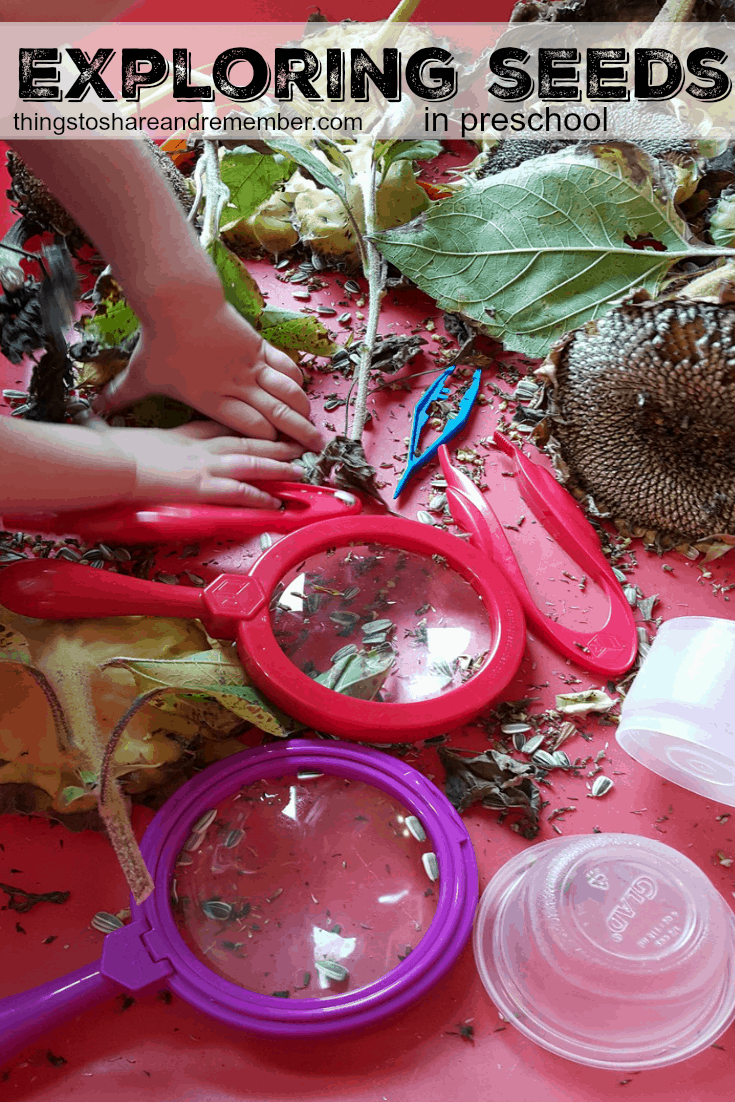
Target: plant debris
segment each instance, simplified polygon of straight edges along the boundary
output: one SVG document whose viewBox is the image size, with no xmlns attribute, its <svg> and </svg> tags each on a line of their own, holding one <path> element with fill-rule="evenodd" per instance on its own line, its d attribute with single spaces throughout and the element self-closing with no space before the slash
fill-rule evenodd
<svg viewBox="0 0 735 1102">
<path fill-rule="evenodd" d="M 541 802 L 540 791 L 534 782 L 535 772 L 533 765 L 519 762 L 498 750 L 490 750 L 472 757 L 466 757 L 453 748 L 440 746 L 437 751 L 447 773 L 445 791 L 450 801 L 460 813 L 480 801 L 484 807 L 505 812 L 513 810 L 523 813 L 521 819 L 512 825 L 524 838 L 533 839 L 538 833 Z"/>
<path fill-rule="evenodd" d="M 12 910 L 18 913 L 26 913 L 39 903 L 46 902 L 57 904 L 64 904 L 70 896 L 70 891 L 53 891 L 45 893 L 33 893 L 20 888 L 0 883 L 0 889 L 9 897 L 4 909 Z"/>
</svg>

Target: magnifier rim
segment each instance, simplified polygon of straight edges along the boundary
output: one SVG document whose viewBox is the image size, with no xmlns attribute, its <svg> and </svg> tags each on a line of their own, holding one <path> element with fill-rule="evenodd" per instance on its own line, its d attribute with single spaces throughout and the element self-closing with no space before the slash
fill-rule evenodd
<svg viewBox="0 0 735 1102">
<path fill-rule="evenodd" d="M 146 832 L 141 849 L 155 883 L 154 893 L 141 905 L 132 904 L 133 918 L 144 916 L 152 929 L 146 940 L 159 959 L 166 958 L 174 969 L 167 984 L 188 1002 L 225 1022 L 265 1034 L 312 1035 L 349 1030 L 373 1023 L 417 1000 L 448 971 L 469 938 L 479 895 L 477 865 L 469 836 L 461 819 L 438 788 L 410 766 L 377 750 L 342 743 L 300 738 L 249 750 L 224 760 L 183 785 L 160 810 Z M 288 1001 L 250 991 L 220 976 L 201 962 L 180 935 L 169 903 L 170 883 L 177 857 L 196 817 L 250 782 L 307 768 L 364 781 L 395 797 L 422 822 L 427 833 L 427 849 L 435 851 L 440 870 L 438 907 L 426 932 L 412 953 L 378 980 L 355 991 L 321 1000 Z"/>
<path fill-rule="evenodd" d="M 518 671 L 525 648 L 525 617 L 519 600 L 507 577 L 486 557 L 448 533 L 402 518 L 369 517 L 357 516 L 316 524 L 284 537 L 261 557 L 249 573 L 264 592 L 264 602 L 247 618 L 240 619 L 237 629 L 238 654 L 249 677 L 279 707 L 304 723 L 342 738 L 377 742 L 414 741 L 445 732 L 469 720 L 500 695 Z M 483 604 L 490 625 L 491 639 L 484 666 L 461 686 L 425 700 L 401 703 L 381 703 L 344 696 L 317 683 L 289 660 L 276 641 L 270 621 L 269 604 L 277 583 L 306 557 L 352 542 L 372 542 L 426 556 L 440 554 L 454 571 L 472 586 Z"/>
</svg>

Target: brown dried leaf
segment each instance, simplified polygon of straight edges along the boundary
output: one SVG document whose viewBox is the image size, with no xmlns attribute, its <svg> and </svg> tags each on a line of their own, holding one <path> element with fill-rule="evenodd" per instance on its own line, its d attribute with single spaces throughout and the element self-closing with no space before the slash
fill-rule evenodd
<svg viewBox="0 0 735 1102">
<path fill-rule="evenodd" d="M 450 802 L 461 812 L 478 802 L 491 809 L 505 811 L 516 809 L 524 814 L 519 826 L 519 832 L 527 839 L 535 837 L 539 830 L 540 792 L 533 780 L 534 770 L 532 765 L 520 762 L 503 753 L 493 750 L 468 758 L 449 747 L 438 747 L 438 753 L 447 774 L 445 790 Z"/>
</svg>

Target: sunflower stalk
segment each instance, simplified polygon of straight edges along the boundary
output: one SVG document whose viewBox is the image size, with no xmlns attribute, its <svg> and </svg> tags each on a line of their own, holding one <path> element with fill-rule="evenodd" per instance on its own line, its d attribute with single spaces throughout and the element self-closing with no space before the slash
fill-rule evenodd
<svg viewBox="0 0 735 1102">
<path fill-rule="evenodd" d="M 380 306 L 385 290 L 385 282 L 387 267 L 371 239 L 376 230 L 376 202 L 379 176 L 374 154 L 374 146 L 371 145 L 370 167 L 362 173 L 358 181 L 363 196 L 365 216 L 366 234 L 363 240 L 364 252 L 364 273 L 368 283 L 368 317 L 365 335 L 362 345 L 360 361 L 356 370 L 356 396 L 350 438 L 360 441 L 367 416 L 367 401 L 369 385 L 369 376 L 377 334 Z"/>
</svg>

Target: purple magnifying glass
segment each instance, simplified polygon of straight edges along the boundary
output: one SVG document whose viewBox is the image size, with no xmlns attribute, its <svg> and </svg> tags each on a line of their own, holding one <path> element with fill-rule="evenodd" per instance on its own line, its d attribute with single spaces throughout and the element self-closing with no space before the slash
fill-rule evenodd
<svg viewBox="0 0 735 1102">
<path fill-rule="evenodd" d="M 366 1028 L 420 999 L 451 967 L 469 938 L 478 898 L 477 864 L 467 830 L 446 797 L 414 768 L 378 750 L 337 741 L 297 738 L 245 751 L 212 766 L 182 786 L 157 813 L 140 846 L 156 887 L 142 905 L 131 904 L 131 923 L 106 935 L 101 959 L 32 990 L 0 1001 L 0 1062 L 8 1059 L 49 1029 L 122 991 L 138 992 L 156 983 L 221 1021 L 270 1037 L 318 1037 Z"/>
</svg>

